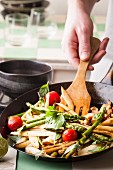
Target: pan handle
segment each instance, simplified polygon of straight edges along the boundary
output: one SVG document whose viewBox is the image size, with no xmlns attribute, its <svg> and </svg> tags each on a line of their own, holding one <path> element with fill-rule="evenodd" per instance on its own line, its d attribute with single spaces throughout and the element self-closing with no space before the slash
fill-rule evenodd
<svg viewBox="0 0 113 170">
<path fill-rule="evenodd" d="M 113 85 L 113 64 L 112 64 L 109 71 L 102 80 L 101 83 L 108 84 L 109 85 Z"/>
</svg>

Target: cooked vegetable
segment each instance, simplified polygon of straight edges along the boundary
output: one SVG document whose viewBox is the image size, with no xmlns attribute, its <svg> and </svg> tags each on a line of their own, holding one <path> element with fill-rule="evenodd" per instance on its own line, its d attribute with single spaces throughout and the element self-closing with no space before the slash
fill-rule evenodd
<svg viewBox="0 0 113 170">
<path fill-rule="evenodd" d="M 58 157 L 62 158 L 63 157 L 67 159 L 70 157 L 74 157 L 80 155 L 91 154 L 97 152 L 99 152 L 112 146 L 113 142 L 113 120 L 112 103 L 110 102 L 101 106 L 101 108 L 91 107 L 88 113 L 84 117 L 74 111 L 75 109 L 71 100 L 65 89 L 61 86 L 61 98 L 56 91 L 49 91 L 49 85 L 48 83 L 42 86 L 39 91 L 39 100 L 34 104 L 27 102 L 28 109 L 23 113 L 14 116 L 10 116 L 8 121 L 8 125 L 11 131 L 9 138 L 15 142 L 15 147 L 24 150 L 28 153 L 34 155 L 37 160 L 39 156 L 52 157 Z M 12 118 L 16 121 L 11 121 Z M 12 122 L 10 125 L 10 121 Z"/>
<path fill-rule="evenodd" d="M 75 123 L 66 123 L 65 127 L 67 128 L 71 128 L 77 131 L 82 133 L 82 132 L 86 131 L 86 128 L 82 125 Z"/>
<path fill-rule="evenodd" d="M 51 106 L 55 103 L 59 103 L 60 102 L 60 98 L 59 94 L 55 91 L 50 91 L 52 92 L 48 92 L 46 95 L 46 100 L 49 99 L 49 106 Z"/>
<path fill-rule="evenodd" d="M 76 143 L 76 145 L 75 143 L 70 151 L 68 147 L 66 151 L 66 156 L 65 157 L 66 159 L 70 157 L 72 155 L 77 152 L 78 146 L 80 148 L 86 141 L 92 132 L 94 128 L 95 129 L 97 125 L 98 127 L 98 124 L 102 121 L 105 111 L 104 113 L 105 109 L 104 107 L 103 110 L 100 114 L 100 115 L 96 120 L 94 124 L 82 134 L 83 137 L 79 139 Z"/>
<path fill-rule="evenodd" d="M 93 129 L 95 129 L 101 122 L 104 116 L 105 112 L 105 108 L 103 108 L 102 112 L 100 112 L 99 116 L 98 116 L 93 125 L 82 134 L 83 137 L 81 138 L 79 142 L 81 143 L 79 144 L 84 144 L 85 142 L 88 138 L 91 133 L 92 133 Z"/>
<path fill-rule="evenodd" d="M 21 130 L 23 131 L 24 130 L 32 128 L 36 126 L 41 125 L 45 123 L 45 118 L 44 120 L 36 121 L 32 123 L 24 125 L 25 126 L 22 126 Z"/>
<path fill-rule="evenodd" d="M 23 123 L 22 119 L 18 116 L 11 116 L 10 118 L 9 116 L 8 122 L 8 126 L 11 131 L 17 130 L 19 128 L 23 125 Z"/>
<path fill-rule="evenodd" d="M 78 135 L 76 131 L 77 130 L 72 129 L 68 129 L 64 131 L 62 135 L 63 140 L 64 142 L 73 141 L 77 139 Z"/>
<path fill-rule="evenodd" d="M 101 142 L 109 142 L 113 141 L 113 137 L 110 138 L 106 136 L 97 134 L 96 133 L 92 133 L 91 137 L 90 135 L 91 140 L 96 141 L 97 140 Z"/>
</svg>

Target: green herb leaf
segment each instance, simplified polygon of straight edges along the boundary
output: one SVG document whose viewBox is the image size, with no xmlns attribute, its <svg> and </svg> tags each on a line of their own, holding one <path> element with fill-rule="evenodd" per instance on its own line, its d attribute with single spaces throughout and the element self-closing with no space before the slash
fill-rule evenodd
<svg viewBox="0 0 113 170">
<path fill-rule="evenodd" d="M 57 116 L 57 112 L 58 113 L 55 109 L 54 111 L 54 106 L 50 106 L 46 109 L 48 109 L 48 111 L 46 111 L 46 117 L 52 117 Z"/>
<path fill-rule="evenodd" d="M 41 86 L 39 90 L 39 95 L 40 97 L 44 97 L 49 91 L 49 81 L 48 83 Z"/>
<path fill-rule="evenodd" d="M 61 133 L 56 133 L 55 137 L 55 141 L 61 138 L 62 134 L 61 136 Z"/>
<path fill-rule="evenodd" d="M 63 125 L 65 121 L 65 119 L 63 115 L 59 113 L 55 112 L 47 112 L 46 117 L 46 119 L 47 123 L 51 125 L 51 129 L 52 128 L 56 130 L 63 126 Z"/>
<path fill-rule="evenodd" d="M 57 116 L 55 120 L 54 127 L 56 129 L 60 129 L 58 128 L 62 127 L 63 123 L 64 125 L 65 120 L 63 115 L 61 114 Z"/>
</svg>

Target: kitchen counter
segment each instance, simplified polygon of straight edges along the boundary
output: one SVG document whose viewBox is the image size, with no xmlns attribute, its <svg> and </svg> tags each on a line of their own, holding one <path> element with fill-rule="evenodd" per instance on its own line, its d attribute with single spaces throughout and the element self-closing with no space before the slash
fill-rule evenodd
<svg viewBox="0 0 113 170">
<path fill-rule="evenodd" d="M 19 162 L 17 162 L 17 170 L 49 170 L 95 170 L 113 170 L 113 162 L 112 160 L 113 150 L 107 153 L 97 157 L 90 159 L 81 161 L 71 162 L 65 161 L 67 162 L 51 162 L 39 160 L 36 161 L 32 156 L 28 156 L 21 153 L 19 153 L 18 158 L 19 158 Z"/>
</svg>

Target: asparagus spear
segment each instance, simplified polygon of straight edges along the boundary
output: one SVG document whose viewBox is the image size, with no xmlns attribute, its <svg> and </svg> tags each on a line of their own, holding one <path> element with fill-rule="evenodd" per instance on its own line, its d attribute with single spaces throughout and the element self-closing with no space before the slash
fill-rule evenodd
<svg viewBox="0 0 113 170">
<path fill-rule="evenodd" d="M 26 123 L 31 123 L 36 122 L 42 120 L 46 119 L 45 118 L 45 116 L 31 120 L 26 121 Z"/>
<path fill-rule="evenodd" d="M 113 142 L 113 137 L 108 137 L 103 135 L 92 133 L 92 135 L 90 137 L 91 140 L 96 141 L 97 140 L 101 142 Z"/>
<path fill-rule="evenodd" d="M 65 113 L 63 114 L 65 118 L 65 119 L 70 120 L 84 120 L 85 118 L 85 117 L 77 115 L 70 115 Z"/>
<path fill-rule="evenodd" d="M 26 104 L 29 108 L 30 106 L 30 109 L 38 114 L 40 114 L 40 113 L 48 111 L 48 109 L 43 107 L 38 107 L 29 103 L 28 101 Z"/>
<path fill-rule="evenodd" d="M 79 141 L 76 142 L 76 143 L 68 147 L 62 157 L 65 157 L 67 159 L 72 155 L 75 153 L 77 153 L 77 150 L 81 147 L 79 143 Z"/>
<path fill-rule="evenodd" d="M 102 120 L 105 113 L 105 109 L 106 110 L 104 107 L 102 112 L 100 112 L 100 114 L 95 121 L 95 123 L 88 129 L 83 133 L 83 137 L 81 138 L 80 139 L 80 140 L 75 143 L 77 144 L 74 144 L 73 148 L 68 152 L 66 152 L 70 149 L 68 147 L 65 153 L 64 154 L 64 155 L 66 159 L 68 158 L 76 152 L 77 152 L 77 149 L 81 147 L 85 142 L 88 138 L 91 133 L 92 133 L 93 129 L 95 129 Z M 80 147 L 77 147 L 78 146 Z"/>
<path fill-rule="evenodd" d="M 30 106 L 30 109 L 38 114 L 43 113 L 41 112 L 45 113 L 49 111 L 53 112 L 60 113 L 60 112 L 56 110 L 52 107 L 52 108 L 41 107 L 40 105 L 40 107 L 33 105 L 28 102 L 26 104 L 29 108 Z"/>
<path fill-rule="evenodd" d="M 84 144 L 85 142 L 88 138 L 92 132 L 101 122 L 104 116 L 105 112 L 106 109 L 104 107 L 102 113 L 101 111 L 99 115 L 92 126 L 88 129 L 82 134 L 83 137 L 79 140 L 80 144 Z"/>
<path fill-rule="evenodd" d="M 21 131 L 32 128 L 33 127 L 44 124 L 46 121 L 46 119 L 42 120 L 28 124 L 27 124 L 23 126 L 22 125 Z"/>
<path fill-rule="evenodd" d="M 77 124 L 66 123 L 65 127 L 68 129 L 70 128 L 78 131 L 79 132 L 83 133 L 86 129 L 84 126 Z"/>
</svg>

